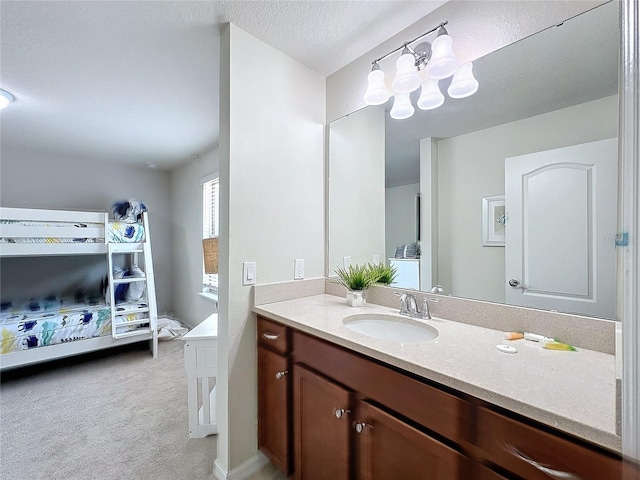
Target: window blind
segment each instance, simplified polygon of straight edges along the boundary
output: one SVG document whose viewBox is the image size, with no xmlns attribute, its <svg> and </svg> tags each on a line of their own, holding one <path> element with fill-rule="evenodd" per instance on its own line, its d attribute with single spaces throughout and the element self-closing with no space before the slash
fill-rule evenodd
<svg viewBox="0 0 640 480">
<path fill-rule="evenodd" d="M 216 178 L 202 183 L 203 199 L 203 239 L 219 236 L 219 180 Z M 203 264 L 203 284 L 206 291 L 217 291 L 218 283 L 218 274 L 205 274 Z"/>
</svg>

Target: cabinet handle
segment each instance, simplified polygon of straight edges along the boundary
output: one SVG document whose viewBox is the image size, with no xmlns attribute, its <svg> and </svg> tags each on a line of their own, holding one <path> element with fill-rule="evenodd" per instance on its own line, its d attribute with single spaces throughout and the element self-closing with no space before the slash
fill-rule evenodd
<svg viewBox="0 0 640 480">
<path fill-rule="evenodd" d="M 359 434 L 364 433 L 362 432 L 366 429 L 364 428 L 369 428 L 373 429 L 373 426 L 364 422 L 356 422 L 354 426 L 356 432 Z"/>
<path fill-rule="evenodd" d="M 278 336 L 280 335 L 267 332 L 265 332 L 261 335 L 265 338 L 269 340 L 276 340 L 280 337 Z"/>
<path fill-rule="evenodd" d="M 342 418 L 345 413 L 351 413 L 351 411 L 346 409 L 342 409 L 336 408 L 335 411 L 335 417 L 339 419 Z"/>
<path fill-rule="evenodd" d="M 287 372 L 289 371 L 284 370 L 286 371 L 280 371 L 275 374 L 276 381 L 282 378 L 289 373 Z"/>
<path fill-rule="evenodd" d="M 519 450 L 514 445 L 507 444 L 502 447 L 508 452 L 517 458 L 529 464 L 552 478 L 560 480 L 579 480 L 581 478 L 571 473 L 552 469 L 549 467 L 533 460 Z"/>
</svg>

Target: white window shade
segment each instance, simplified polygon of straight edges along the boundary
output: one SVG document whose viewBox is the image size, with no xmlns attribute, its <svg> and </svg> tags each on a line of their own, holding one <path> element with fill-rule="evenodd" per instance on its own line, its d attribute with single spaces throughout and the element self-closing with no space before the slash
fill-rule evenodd
<svg viewBox="0 0 640 480">
<path fill-rule="evenodd" d="M 217 177 L 213 179 L 206 181 L 202 184 L 203 212 L 203 233 L 202 238 L 205 239 L 219 236 L 219 181 Z M 206 291 L 217 291 L 218 283 L 218 274 L 208 274 L 204 273 L 204 263 L 203 265 L 203 284 Z"/>
</svg>

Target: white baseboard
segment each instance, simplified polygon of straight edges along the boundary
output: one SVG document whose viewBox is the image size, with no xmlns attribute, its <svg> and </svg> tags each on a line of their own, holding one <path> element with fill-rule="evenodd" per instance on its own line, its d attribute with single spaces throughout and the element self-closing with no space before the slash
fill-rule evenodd
<svg viewBox="0 0 640 480">
<path fill-rule="evenodd" d="M 220 464 L 216 458 L 213 471 L 214 477 L 218 480 L 242 480 L 249 477 L 264 467 L 270 461 L 260 451 L 257 454 L 230 471 L 226 471 Z"/>
</svg>

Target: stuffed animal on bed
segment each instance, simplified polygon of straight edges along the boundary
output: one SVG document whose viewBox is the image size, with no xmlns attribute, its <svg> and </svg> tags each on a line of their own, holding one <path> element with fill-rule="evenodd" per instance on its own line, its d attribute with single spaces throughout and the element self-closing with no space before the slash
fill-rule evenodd
<svg viewBox="0 0 640 480">
<path fill-rule="evenodd" d="M 115 220 L 124 223 L 134 223 L 141 222 L 142 218 L 142 213 L 148 211 L 146 205 L 142 202 L 133 199 L 114 203 L 112 210 Z"/>
</svg>

